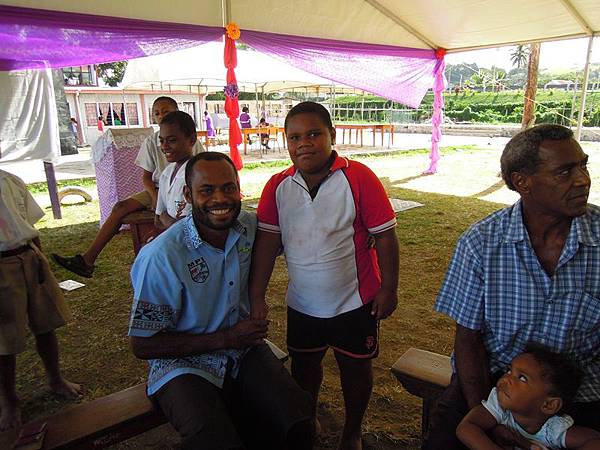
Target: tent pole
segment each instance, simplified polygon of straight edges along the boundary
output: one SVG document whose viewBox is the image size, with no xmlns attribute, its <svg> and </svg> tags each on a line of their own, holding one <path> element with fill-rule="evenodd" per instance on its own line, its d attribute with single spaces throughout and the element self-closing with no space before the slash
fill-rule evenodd
<svg viewBox="0 0 600 450">
<path fill-rule="evenodd" d="M 231 4 L 230 0 L 222 0 L 222 15 L 223 27 L 224 27 L 229 23 L 231 22 Z"/>
<path fill-rule="evenodd" d="M 259 105 L 258 88 L 256 82 L 255 85 L 255 101 L 256 117 L 259 117 L 260 115 L 259 109 Z"/>
<path fill-rule="evenodd" d="M 267 114 L 266 113 L 266 106 L 264 90 L 264 86 L 265 85 L 261 86 L 261 90 L 262 108 L 262 112 L 260 115 L 261 117 L 258 117 L 258 121 L 262 117 L 264 117 L 266 121 Z"/>
<path fill-rule="evenodd" d="M 585 109 L 585 103 L 587 91 L 587 86 L 589 77 L 589 73 L 590 61 L 592 52 L 593 44 L 593 35 L 589 37 L 588 46 L 585 65 L 584 68 L 584 76 L 582 86 L 581 102 L 579 110 L 578 120 L 576 132 L 575 136 L 576 140 L 580 140 L 581 134 L 581 130 L 583 122 L 583 118 Z"/>
</svg>

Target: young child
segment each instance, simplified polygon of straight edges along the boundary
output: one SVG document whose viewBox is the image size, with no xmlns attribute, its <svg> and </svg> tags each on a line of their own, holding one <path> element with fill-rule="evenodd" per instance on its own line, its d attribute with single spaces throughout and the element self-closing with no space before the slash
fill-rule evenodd
<svg viewBox="0 0 600 450">
<path fill-rule="evenodd" d="M 261 145 L 265 147 L 265 149 L 269 150 L 270 148 L 268 145 L 269 134 L 268 131 L 270 124 L 266 122 L 265 118 L 261 118 L 258 127 L 260 134 L 261 141 Z M 266 133 L 263 131 L 267 131 Z"/>
<path fill-rule="evenodd" d="M 0 169 L 0 432 L 13 427 L 20 427 L 21 420 L 15 384 L 16 368 L 16 355 L 24 350 L 27 324 L 35 336 L 36 347 L 44 365 L 49 386 L 55 393 L 70 398 L 75 398 L 81 393 L 81 386 L 65 379 L 60 373 L 58 343 L 54 330 L 64 325 L 69 315 L 63 295 L 51 271 L 47 260 L 41 251 L 39 233 L 33 226 L 44 214 L 31 195 L 21 179 Z"/>
<path fill-rule="evenodd" d="M 258 206 L 258 231 L 253 252 L 249 290 L 252 318 L 267 317 L 266 291 L 276 257 L 282 246 L 286 257 L 289 281 L 286 297 L 288 307 L 287 342 L 291 358 L 291 371 L 298 384 L 311 394 L 315 411 L 323 373 L 322 360 L 328 348 L 332 347 L 339 367 L 346 414 L 340 449 L 361 449 L 361 424 L 372 390 L 372 359 L 378 355 L 378 321 L 389 316 L 397 306 L 398 245 L 395 233 L 396 218 L 381 182 L 372 171 L 363 164 L 340 157 L 332 149 L 336 134 L 329 113 L 323 106 L 312 102 L 303 102 L 291 109 L 284 122 L 289 151 L 293 166 L 271 178 L 265 187 Z M 376 249 L 368 247 L 369 234 L 375 235 Z"/>
<path fill-rule="evenodd" d="M 600 432 L 575 425 L 571 417 L 562 413 L 575 396 L 580 384 L 582 375 L 579 369 L 564 355 L 553 352 L 538 344 L 529 344 L 521 355 L 514 358 L 507 373 L 501 377 L 487 399 L 468 413 L 457 428 L 457 436 L 469 449 L 502 449 L 503 447 L 494 443 L 486 433 L 501 424 L 516 432 L 521 436 L 519 446 L 524 449 L 571 449 L 600 450 Z"/>
<path fill-rule="evenodd" d="M 123 218 L 131 212 L 146 209 L 154 210 L 157 204 L 158 186 L 161 175 L 168 163 L 163 153 L 160 149 L 159 131 L 145 139 L 140 148 L 135 164 L 143 169 L 142 180 L 145 190 L 115 204 L 111 213 L 100 229 L 97 235 L 84 253 L 69 257 L 64 257 L 57 254 L 52 254 L 53 259 L 62 267 L 84 277 L 91 278 L 94 271 L 94 263 L 103 249 L 118 232 L 122 225 Z M 160 125 L 163 117 L 170 112 L 179 110 L 176 101 L 169 97 L 158 97 L 154 102 L 152 108 L 154 120 Z M 200 142 L 196 141 L 194 145 L 194 154 L 204 150 Z"/>
<path fill-rule="evenodd" d="M 160 228 L 165 229 L 191 212 L 191 205 L 185 201 L 183 190 L 185 183 L 185 169 L 187 162 L 193 154 L 193 148 L 197 139 L 194 120 L 190 115 L 181 111 L 173 111 L 163 117 L 160 126 L 159 138 L 162 150 L 169 164 L 165 169 L 160 177 L 158 199 L 156 209 L 156 225 Z"/>
</svg>

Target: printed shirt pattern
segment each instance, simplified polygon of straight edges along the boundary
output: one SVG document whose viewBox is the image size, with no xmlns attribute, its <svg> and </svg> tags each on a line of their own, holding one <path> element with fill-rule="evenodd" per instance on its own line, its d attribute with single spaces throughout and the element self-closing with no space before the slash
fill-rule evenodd
<svg viewBox="0 0 600 450">
<path fill-rule="evenodd" d="M 460 325 L 469 329 L 482 330 L 484 343 L 488 353 L 492 372 L 505 371 L 513 358 L 522 352 L 529 341 L 541 343 L 557 351 L 571 355 L 585 371 L 584 379 L 575 401 L 600 401 L 600 208 L 590 204 L 585 215 L 574 219 L 554 275 L 549 277 L 540 264 L 531 244 L 522 219 L 521 201 L 493 214 L 473 226 L 460 238 L 436 302 L 435 310 L 448 315 Z"/>
<path fill-rule="evenodd" d="M 191 215 L 178 222 L 141 250 L 130 272 L 134 291 L 134 299 L 129 328 L 129 336 L 149 337 L 162 331 L 198 334 L 207 334 L 231 327 L 250 312 L 247 290 L 251 250 L 256 229 L 256 219 L 254 215 L 242 211 L 235 225 L 230 231 L 224 250 L 217 249 L 204 242 L 198 234 Z M 149 360 L 148 394 L 152 395 L 166 383 L 180 374 L 197 374 L 221 388 L 228 367 L 236 375 L 243 351 L 234 349 L 228 349 L 184 358 Z"/>
</svg>

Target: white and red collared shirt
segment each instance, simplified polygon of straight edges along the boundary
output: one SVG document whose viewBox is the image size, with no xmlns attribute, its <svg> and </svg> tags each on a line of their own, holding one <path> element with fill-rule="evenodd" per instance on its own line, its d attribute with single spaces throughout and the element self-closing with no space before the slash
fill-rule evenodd
<svg viewBox="0 0 600 450">
<path fill-rule="evenodd" d="M 280 233 L 288 268 L 289 282 L 286 296 L 287 304 L 297 311 L 316 317 L 329 318 L 360 307 L 372 301 L 379 289 L 381 281 L 375 248 L 368 248 L 368 234 L 378 234 L 396 226 L 396 218 L 383 186 L 375 174 L 363 164 L 337 156 L 330 170 L 329 176 L 322 182 L 315 198 L 311 199 L 306 183 L 300 173 L 293 166 L 271 177 L 264 189 L 258 207 L 258 229 L 267 232 Z"/>
</svg>

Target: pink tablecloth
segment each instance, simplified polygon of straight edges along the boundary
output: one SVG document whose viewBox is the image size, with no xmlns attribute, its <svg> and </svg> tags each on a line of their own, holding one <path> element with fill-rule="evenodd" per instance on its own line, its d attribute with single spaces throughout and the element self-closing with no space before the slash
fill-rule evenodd
<svg viewBox="0 0 600 450">
<path fill-rule="evenodd" d="M 113 129 L 108 128 L 94 145 L 92 149 L 92 160 L 95 164 L 96 177 L 100 208 L 100 226 L 105 222 L 117 201 L 123 200 L 135 193 L 143 190 L 142 177 L 142 169 L 136 166 L 134 162 L 137 156 L 140 146 L 144 139 L 153 133 L 153 128 Z"/>
</svg>

